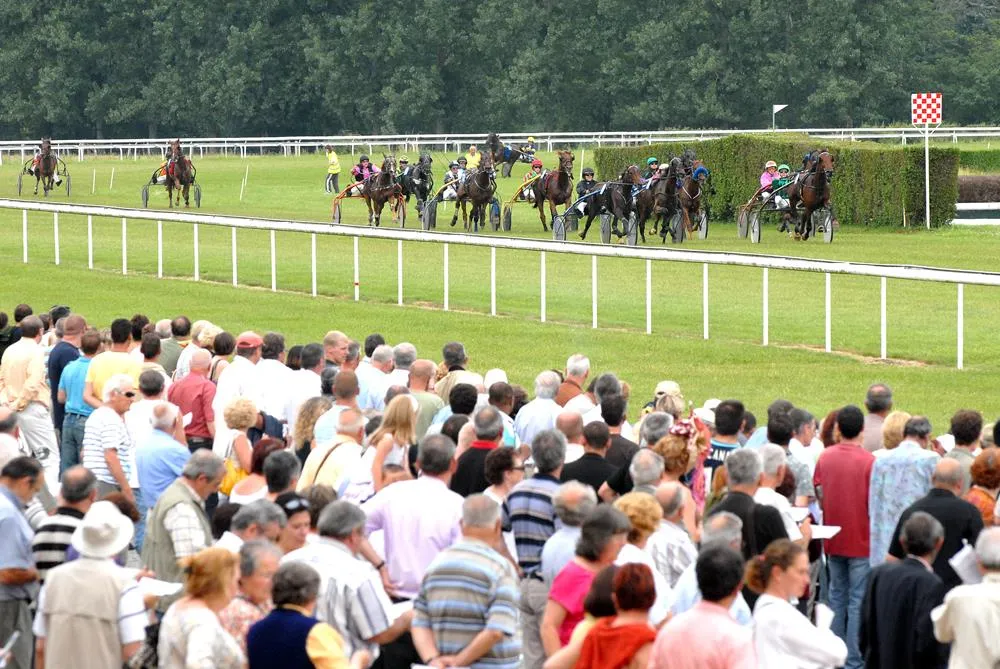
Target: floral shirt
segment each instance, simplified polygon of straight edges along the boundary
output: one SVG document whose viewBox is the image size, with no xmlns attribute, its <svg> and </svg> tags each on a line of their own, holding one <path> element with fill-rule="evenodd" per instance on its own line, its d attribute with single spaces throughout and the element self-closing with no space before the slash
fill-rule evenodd
<svg viewBox="0 0 1000 669">
<path fill-rule="evenodd" d="M 240 594 L 233 598 L 229 604 L 218 614 L 221 625 L 239 644 L 244 653 L 246 653 L 247 634 L 251 626 L 265 617 L 273 608 L 273 604 L 269 602 L 263 606 L 259 606 L 250 601 L 245 595 Z"/>
<path fill-rule="evenodd" d="M 931 488 L 931 476 L 940 457 L 932 451 L 925 450 L 914 441 L 904 441 L 895 448 L 889 451 L 885 456 L 875 459 L 872 469 L 869 493 L 870 531 L 870 562 L 873 567 L 882 564 L 885 560 L 898 522 L 903 512 L 914 502 L 926 495 Z"/>
</svg>

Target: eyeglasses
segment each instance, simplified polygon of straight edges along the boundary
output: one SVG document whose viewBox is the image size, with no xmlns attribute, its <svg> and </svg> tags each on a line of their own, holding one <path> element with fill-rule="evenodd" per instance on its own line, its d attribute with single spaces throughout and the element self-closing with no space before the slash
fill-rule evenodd
<svg viewBox="0 0 1000 669">
<path fill-rule="evenodd" d="M 136 393 L 134 391 L 127 391 L 121 394 L 123 395 L 123 396 L 131 399 L 132 398 L 136 397 Z"/>
<path fill-rule="evenodd" d="M 517 466 L 511 467 L 512 471 L 526 471 L 526 467 L 523 465 L 519 466 Z"/>
<path fill-rule="evenodd" d="M 294 498 L 284 503 L 284 508 L 286 512 L 296 512 L 309 509 L 310 505 L 307 499 L 299 498 Z"/>
</svg>

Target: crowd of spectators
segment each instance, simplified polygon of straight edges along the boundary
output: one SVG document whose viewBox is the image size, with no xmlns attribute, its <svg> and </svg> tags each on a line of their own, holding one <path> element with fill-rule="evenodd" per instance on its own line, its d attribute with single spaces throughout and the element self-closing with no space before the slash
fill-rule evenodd
<svg viewBox="0 0 1000 669">
<path fill-rule="evenodd" d="M 229 332 L 207 320 L 119 318 L 100 331 L 65 306 L 39 316 L 23 304 L 0 319 L 0 661 L 10 668 L 407 668 L 412 667 L 654 669 L 840 667 L 1000 667 L 1000 456 L 996 429 L 975 410 L 959 409 L 944 430 L 897 407 L 890 387 L 873 383 L 860 406 L 847 404 L 819 416 L 782 398 L 771 403 L 761 425 L 737 398 L 690 403 L 674 380 L 661 381 L 649 397 L 610 370 L 596 375 L 582 353 L 536 375 L 531 392 L 510 382 L 502 368 L 478 372 L 461 342 L 445 342 L 438 361 L 419 357 L 415 345 L 332 330 L 316 342 L 288 348 L 281 333 Z"/>
</svg>

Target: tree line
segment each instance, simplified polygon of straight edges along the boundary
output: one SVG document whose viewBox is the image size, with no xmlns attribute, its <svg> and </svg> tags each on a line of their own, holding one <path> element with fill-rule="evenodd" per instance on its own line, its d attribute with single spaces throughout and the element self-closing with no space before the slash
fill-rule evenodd
<svg viewBox="0 0 1000 669">
<path fill-rule="evenodd" d="M 943 91 L 946 123 L 955 124 L 1000 124 L 1000 0 L 698 0 L 683 3 L 661 0 L 626 5 L 610 0 L 582 3 L 548 0 L 473 3 L 448 0 L 218 0 L 209 4 L 201 0 L 49 0 L 0 3 L 4 36 L 0 54 L 0 137 L 21 138 L 49 134 L 59 137 L 202 136 L 520 131 L 625 130 L 684 128 L 758 128 L 770 125 L 772 103 L 789 104 L 777 117 L 782 127 L 843 127 L 909 123 L 909 92 Z"/>
</svg>

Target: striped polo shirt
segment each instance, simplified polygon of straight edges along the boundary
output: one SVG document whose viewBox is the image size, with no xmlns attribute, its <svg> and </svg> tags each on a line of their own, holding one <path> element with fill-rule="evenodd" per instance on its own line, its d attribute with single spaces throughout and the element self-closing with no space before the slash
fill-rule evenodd
<svg viewBox="0 0 1000 669">
<path fill-rule="evenodd" d="M 556 518 L 552 498 L 560 483 L 556 478 L 546 474 L 537 474 L 531 478 L 518 483 L 508 496 L 507 503 L 510 525 L 514 536 L 519 564 L 526 577 L 540 569 L 542 550 L 547 539 L 556 532 Z"/>
<path fill-rule="evenodd" d="M 500 631 L 503 638 L 471 665 L 471 669 L 515 669 L 520 666 L 521 643 L 518 619 L 519 587 L 512 565 L 488 545 L 478 540 L 463 539 L 438 555 L 428 568 L 414 604 L 413 628 L 431 629 L 439 654 L 455 655 L 468 646 L 482 630 Z"/>
<path fill-rule="evenodd" d="M 101 406 L 95 410 L 87 420 L 82 446 L 82 464 L 94 474 L 97 480 L 117 487 L 118 483 L 109 469 L 105 455 L 105 450 L 116 450 L 120 465 L 126 479 L 130 479 L 132 458 L 130 453 L 132 446 L 123 418 L 108 406 Z"/>
<path fill-rule="evenodd" d="M 32 549 L 39 574 L 39 583 L 44 584 L 48 571 L 66 562 L 67 550 L 70 546 L 73 533 L 81 523 L 84 516 L 83 512 L 67 507 L 60 507 L 54 515 L 46 517 L 42 522 L 36 533 L 32 543 Z"/>
</svg>

